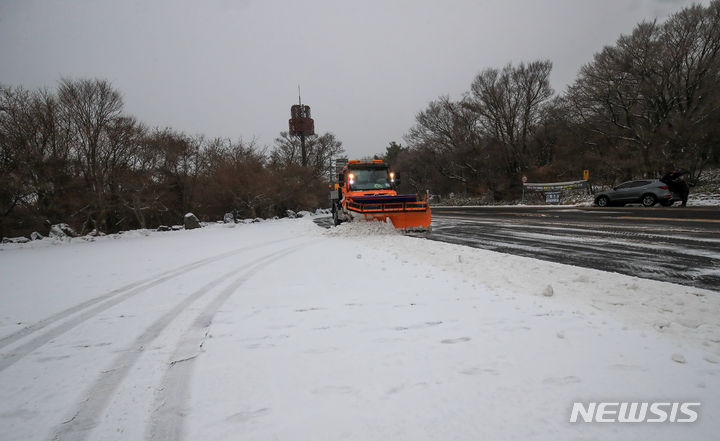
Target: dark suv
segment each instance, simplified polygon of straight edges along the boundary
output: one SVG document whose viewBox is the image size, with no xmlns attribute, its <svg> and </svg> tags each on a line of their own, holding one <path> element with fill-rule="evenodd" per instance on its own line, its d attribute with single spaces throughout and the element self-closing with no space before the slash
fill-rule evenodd
<svg viewBox="0 0 720 441">
<path fill-rule="evenodd" d="M 604 191 L 596 195 L 595 200 L 595 204 L 601 207 L 616 205 L 621 206 L 630 203 L 639 203 L 646 207 L 650 207 L 658 203 L 664 206 L 670 206 L 676 201 L 680 200 L 679 195 L 671 192 L 666 184 L 656 179 L 648 179 L 644 180 L 629 181 L 622 183 L 610 190 Z"/>
</svg>

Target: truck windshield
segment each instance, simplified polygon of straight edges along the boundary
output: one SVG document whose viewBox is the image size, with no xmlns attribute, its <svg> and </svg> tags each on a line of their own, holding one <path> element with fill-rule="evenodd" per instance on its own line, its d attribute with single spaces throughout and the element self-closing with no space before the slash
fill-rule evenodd
<svg viewBox="0 0 720 441">
<path fill-rule="evenodd" d="M 392 188 L 389 178 L 387 169 L 356 169 L 349 172 L 355 175 L 354 182 L 351 186 L 351 190 L 386 190 Z"/>
</svg>

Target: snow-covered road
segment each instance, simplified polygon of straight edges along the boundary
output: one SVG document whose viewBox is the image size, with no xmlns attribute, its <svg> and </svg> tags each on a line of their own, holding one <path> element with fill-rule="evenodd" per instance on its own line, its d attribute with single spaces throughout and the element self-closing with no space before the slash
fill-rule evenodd
<svg viewBox="0 0 720 441">
<path fill-rule="evenodd" d="M 159 233 L 135 233 L 53 246 L 43 243 L 5 246 L 0 253 L 0 440 L 156 440 L 305 439 L 309 440 L 584 439 L 712 439 L 720 428 L 720 322 L 720 295 L 708 291 L 398 235 L 379 224 L 353 224 L 324 231 L 305 218 L 244 225 L 212 225 L 200 230 Z M 701 401 L 696 423 L 630 424 L 568 423 L 573 401 Z"/>
</svg>

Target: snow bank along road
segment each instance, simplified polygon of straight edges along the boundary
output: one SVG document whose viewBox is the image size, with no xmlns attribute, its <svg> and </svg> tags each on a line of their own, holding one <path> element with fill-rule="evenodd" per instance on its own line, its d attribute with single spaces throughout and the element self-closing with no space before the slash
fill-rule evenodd
<svg viewBox="0 0 720 441">
<path fill-rule="evenodd" d="M 625 207 L 600 208 L 534 207 L 488 207 L 456 208 L 435 207 L 433 211 L 433 231 L 429 238 L 442 241 L 547 260 L 709 289 L 720 290 L 720 207 L 661 208 Z"/>
<path fill-rule="evenodd" d="M 720 429 L 720 322 L 720 297 L 715 292 L 398 235 L 382 223 L 363 223 L 322 230 L 306 218 L 245 225 L 213 225 L 200 230 L 157 233 L 143 232 L 56 245 L 46 242 L 0 247 L 0 440 L 156 440 L 305 439 L 309 440 L 568 439 L 712 439 Z M 573 401 L 702 402 L 696 423 L 624 424 L 568 423 Z"/>
</svg>

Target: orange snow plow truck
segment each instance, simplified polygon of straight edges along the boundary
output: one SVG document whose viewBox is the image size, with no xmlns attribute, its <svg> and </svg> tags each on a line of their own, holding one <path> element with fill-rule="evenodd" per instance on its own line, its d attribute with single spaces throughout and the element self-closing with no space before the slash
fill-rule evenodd
<svg viewBox="0 0 720 441">
<path fill-rule="evenodd" d="M 356 220 L 372 220 L 385 221 L 389 219 L 396 228 L 405 231 L 430 231 L 431 213 L 426 194 L 424 200 L 419 200 L 416 194 L 398 194 L 397 187 L 400 183 L 400 177 L 397 173 L 390 171 L 388 166 L 382 160 L 363 161 L 349 160 L 338 175 L 338 182 L 332 186 L 330 196 L 334 224 Z"/>
</svg>

